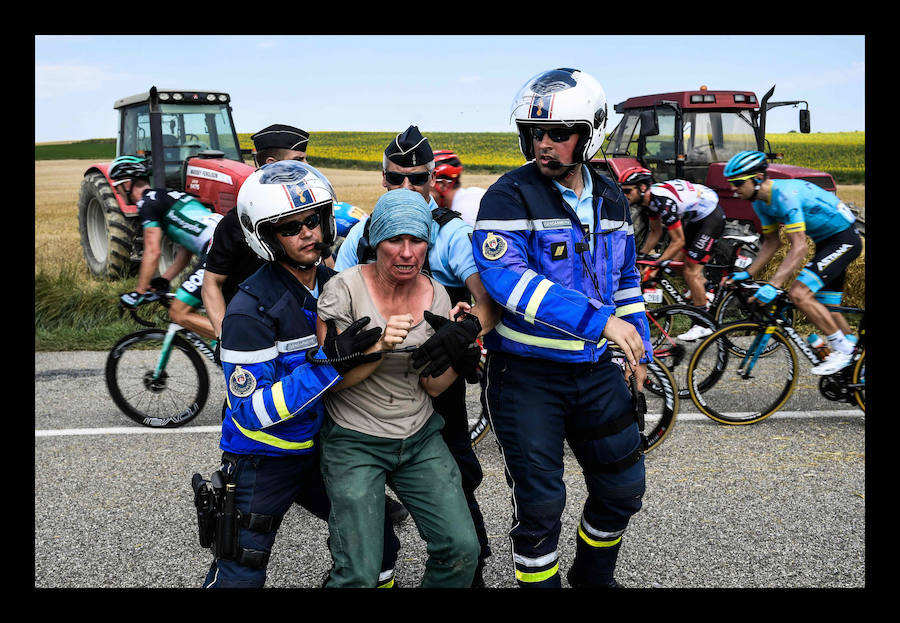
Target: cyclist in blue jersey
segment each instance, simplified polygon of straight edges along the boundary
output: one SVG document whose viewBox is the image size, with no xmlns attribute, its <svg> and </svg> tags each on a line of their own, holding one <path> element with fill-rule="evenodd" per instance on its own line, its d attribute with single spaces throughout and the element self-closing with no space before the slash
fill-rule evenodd
<svg viewBox="0 0 900 623">
<path fill-rule="evenodd" d="M 194 256 L 199 258 L 197 268 L 180 284 L 169 310 L 171 320 L 211 340 L 217 337 L 208 318 L 195 310 L 202 305 L 200 288 L 202 284 L 205 259 L 215 228 L 223 216 L 211 211 L 194 197 L 184 192 L 162 188 L 150 188 L 150 170 L 145 160 L 129 155 L 116 158 L 108 171 L 115 191 L 129 203 L 137 205 L 139 218 L 143 229 L 143 251 L 136 289 L 119 297 L 123 305 L 137 307 L 148 290 L 168 291 L 170 281 L 182 271 Z M 174 261 L 160 276 L 156 277 L 162 242 L 164 236 L 179 246 Z"/>
<path fill-rule="evenodd" d="M 862 241 L 854 226 L 855 218 L 850 210 L 836 195 L 802 179 L 773 179 L 768 177 L 766 155 L 758 151 L 744 151 L 733 156 L 726 165 L 724 174 L 740 198 L 751 201 L 762 227 L 762 241 L 758 255 L 748 269 L 731 275 L 731 282 L 751 278 L 760 272 L 782 246 L 778 230 L 782 225 L 790 246 L 784 259 L 767 283 L 760 288 L 754 299 L 764 303 L 771 301 L 788 280 L 801 266 L 808 251 L 807 236 L 813 240 L 815 249 L 812 260 L 804 266 L 788 290 L 791 300 L 828 339 L 831 352 L 824 361 L 811 370 L 815 375 L 830 375 L 850 364 L 853 344 L 846 336 L 853 334 L 845 318 L 839 313 L 829 311 L 828 306 L 841 305 L 847 267 L 861 254 Z"/>
<path fill-rule="evenodd" d="M 335 229 L 332 207 L 335 194 L 326 177 L 305 163 L 288 160 L 265 165 L 246 178 L 237 197 L 238 219 L 249 247 L 266 263 L 242 283 L 227 308 L 222 325 L 221 358 L 225 380 L 227 405 L 219 446 L 223 452 L 221 472 L 227 484 L 235 484 L 233 540 L 219 534 L 213 551 L 215 557 L 204 582 L 204 587 L 263 587 L 272 546 L 283 517 L 295 502 L 326 522 L 331 508 L 320 470 L 319 432 L 324 416 L 324 394 L 358 365 L 377 360 L 381 354 L 361 355 L 381 337 L 381 330 L 366 327 L 369 318 L 360 318 L 339 335 L 328 335 L 320 348 L 315 332 L 317 298 L 323 286 L 335 273 L 322 262 L 321 250 L 333 241 Z M 384 587 L 393 585 L 393 565 L 400 546 L 389 519 L 384 523 L 384 547 L 380 576 L 371 580 Z M 319 364 L 308 359 L 330 359 Z"/>
</svg>

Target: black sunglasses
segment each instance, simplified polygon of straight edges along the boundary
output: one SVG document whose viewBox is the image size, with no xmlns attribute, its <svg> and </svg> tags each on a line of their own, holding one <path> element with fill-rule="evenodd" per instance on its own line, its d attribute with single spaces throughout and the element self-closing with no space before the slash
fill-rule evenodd
<svg viewBox="0 0 900 623">
<path fill-rule="evenodd" d="M 532 130 L 534 139 L 538 141 L 542 140 L 545 134 L 554 142 L 563 142 L 569 139 L 573 134 L 577 133 L 577 130 L 573 128 L 558 128 L 546 129 L 538 127 L 534 127 Z"/>
<path fill-rule="evenodd" d="M 744 178 L 746 179 L 736 180 L 728 180 L 729 184 L 730 184 L 737 188 L 742 186 L 745 182 L 749 181 L 753 178 Z"/>
<path fill-rule="evenodd" d="M 427 182 L 431 174 L 430 172 L 403 173 L 391 171 L 384 171 L 385 178 L 389 185 L 396 186 L 402 185 L 405 178 L 409 179 L 411 185 L 416 186 L 422 186 Z"/>
<path fill-rule="evenodd" d="M 274 231 L 278 234 L 286 237 L 298 235 L 304 226 L 311 230 L 316 228 L 321 223 L 321 217 L 319 213 L 315 213 L 303 220 L 288 222 L 274 228 Z"/>
</svg>

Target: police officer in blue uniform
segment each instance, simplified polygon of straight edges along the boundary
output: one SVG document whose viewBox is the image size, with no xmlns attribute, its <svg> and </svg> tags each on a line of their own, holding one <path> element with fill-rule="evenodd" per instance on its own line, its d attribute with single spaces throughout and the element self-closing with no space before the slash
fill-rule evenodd
<svg viewBox="0 0 900 623">
<path fill-rule="evenodd" d="M 223 323 L 221 357 L 227 390 L 227 405 L 220 444 L 223 451 L 220 473 L 225 483 L 223 520 L 213 541 L 214 558 L 203 587 L 263 587 L 272 545 L 282 518 L 295 501 L 326 522 L 330 507 L 321 476 L 317 435 L 324 416 L 323 394 L 342 379 L 348 370 L 380 354 L 360 355 L 380 338 L 380 329 L 366 329 L 367 317 L 356 322 L 339 335 L 331 335 L 319 349 L 315 331 L 316 298 L 324 283 L 335 273 L 321 261 L 334 237 L 333 190 L 327 179 L 313 167 L 297 161 L 281 161 L 258 168 L 242 185 L 237 202 L 238 217 L 249 247 L 267 263 L 243 283 L 228 306 Z M 392 585 L 392 569 L 400 544 L 388 519 L 385 524 L 384 581 L 379 585 Z M 315 363 L 325 358 L 335 363 Z"/>
<path fill-rule="evenodd" d="M 492 327 L 497 319 L 497 310 L 482 284 L 473 257 L 471 243 L 472 228 L 455 212 L 437 205 L 430 192 L 434 184 L 434 156 L 428 139 L 413 124 L 395 137 L 385 149 L 383 157 L 383 185 L 387 191 L 404 188 L 420 193 L 429 204 L 432 215 L 429 252 L 426 259 L 427 269 L 436 281 L 446 287 L 453 303 L 475 301 L 468 313 L 473 317 L 447 328 L 429 342 L 429 348 L 453 330 L 460 350 Z M 491 554 L 483 516 L 474 493 L 484 476 L 469 437 L 466 401 L 466 380 L 462 375 L 447 390 L 433 400 L 435 409 L 446 420 L 442 435 L 461 472 L 463 488 L 481 547 L 473 587 L 484 587 L 482 572 L 486 560 Z M 361 220 L 349 231 L 337 254 L 335 269 L 339 272 L 354 265 L 374 260 L 374 251 L 368 243 L 367 229 L 370 221 L 366 218 Z M 434 361 L 428 371 L 436 376 L 446 370 L 446 366 Z M 469 382 L 478 382 L 473 373 L 469 375 Z M 427 357 L 421 357 L 422 365 L 432 361 Z"/>
<path fill-rule="evenodd" d="M 485 401 L 490 422 L 501 448 L 513 501 L 513 520 L 510 534 L 516 579 L 520 587 L 561 587 L 557 544 L 566 497 L 563 479 L 563 438 L 567 441 L 583 471 L 588 493 L 577 531 L 575 560 L 566 577 L 573 587 L 616 587 L 614 573 L 622 538 L 631 517 L 639 511 L 646 485 L 642 443 L 625 377 L 607 349 L 612 341 L 623 351 L 641 388 L 652 351 L 641 291 L 628 203 L 615 183 L 595 173 L 587 163 L 603 141 L 607 110 L 603 88 L 592 76 L 576 69 L 563 68 L 539 73 L 522 86 L 513 103 L 521 150 L 529 162 L 501 177 L 483 196 L 473 237 L 474 257 L 487 292 L 502 308 L 501 320 L 483 340 L 487 351 Z"/>
</svg>

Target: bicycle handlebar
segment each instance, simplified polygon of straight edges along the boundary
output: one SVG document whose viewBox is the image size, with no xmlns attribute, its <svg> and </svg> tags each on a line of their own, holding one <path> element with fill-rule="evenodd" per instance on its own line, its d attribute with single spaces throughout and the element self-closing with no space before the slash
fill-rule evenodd
<svg viewBox="0 0 900 623">
<path fill-rule="evenodd" d="M 143 298 L 137 307 L 131 307 L 125 306 L 120 300 L 119 305 L 119 315 L 121 316 L 124 310 L 128 311 L 134 321 L 139 324 L 146 327 L 157 327 L 156 323 L 145 320 L 137 314 L 137 310 L 141 307 L 148 304 L 156 303 L 164 307 L 168 308 L 171 301 L 176 295 L 169 292 L 161 293 L 154 291 L 149 291 L 145 293 Z"/>
</svg>

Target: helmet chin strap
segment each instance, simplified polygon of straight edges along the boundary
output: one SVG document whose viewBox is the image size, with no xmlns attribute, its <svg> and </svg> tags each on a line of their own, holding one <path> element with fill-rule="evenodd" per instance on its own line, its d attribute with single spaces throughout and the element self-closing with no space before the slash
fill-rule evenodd
<svg viewBox="0 0 900 623">
<path fill-rule="evenodd" d="M 281 246 L 276 255 L 276 260 L 284 263 L 295 269 L 303 271 L 315 268 L 321 264 L 324 258 L 324 253 L 319 256 L 312 264 L 305 264 L 292 259 L 287 254 Z M 326 245 L 323 243 L 315 243 L 316 250 L 325 251 L 330 250 L 330 245 Z"/>
</svg>

